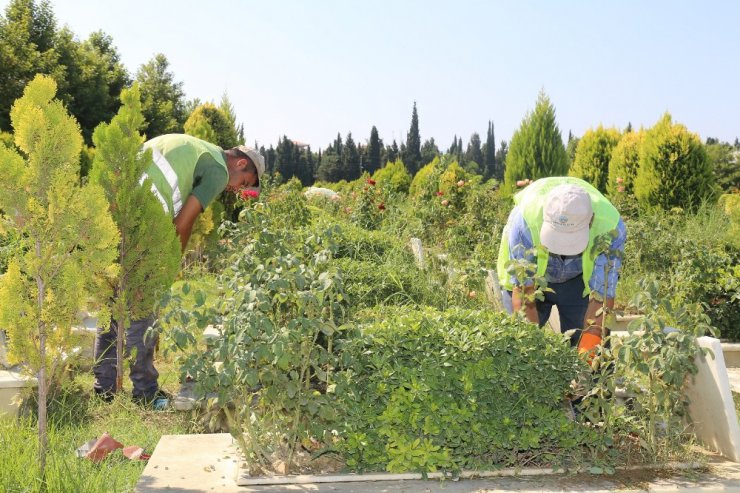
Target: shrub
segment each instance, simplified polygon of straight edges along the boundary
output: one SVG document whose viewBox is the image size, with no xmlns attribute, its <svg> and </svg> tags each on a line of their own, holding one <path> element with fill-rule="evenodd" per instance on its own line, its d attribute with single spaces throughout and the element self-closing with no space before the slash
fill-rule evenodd
<svg viewBox="0 0 740 493">
<path fill-rule="evenodd" d="M 409 195 L 412 197 L 431 197 L 434 193 L 438 191 L 438 179 L 444 168 L 438 155 L 429 163 L 420 169 L 414 176 L 409 189 Z"/>
<path fill-rule="evenodd" d="M 714 201 L 716 197 L 714 177 L 703 145 L 697 135 L 689 132 L 685 126 L 673 123 L 670 114 L 666 113 L 651 129 L 646 132 L 640 154 L 640 165 L 635 182 L 635 193 L 640 204 L 649 207 L 657 207 L 667 210 L 678 207 L 692 211 L 696 210 L 705 201 Z"/>
<path fill-rule="evenodd" d="M 349 364 L 337 377 L 336 397 L 340 414 L 344 416 L 339 447 L 351 469 L 384 469 L 394 472 L 473 469 L 521 464 L 525 460 L 540 464 L 567 461 L 567 456 L 590 432 L 568 420 L 561 406 L 571 381 L 582 364 L 562 336 L 533 329 L 531 325 L 497 313 L 453 309 L 443 312 L 433 310 L 387 309 L 382 318 L 362 326 L 360 335 L 343 344 L 343 360 Z"/>
<path fill-rule="evenodd" d="M 403 162 L 398 158 L 395 162 L 387 162 L 386 166 L 378 170 L 373 174 L 373 178 L 376 182 L 378 187 L 389 193 L 399 194 L 398 193 L 408 194 L 412 179 Z"/>
<path fill-rule="evenodd" d="M 374 307 L 378 305 L 407 305 L 411 304 L 439 306 L 443 304 L 445 293 L 431 285 L 424 272 L 416 268 L 412 263 L 395 261 L 385 262 L 354 260 L 349 258 L 340 258 L 333 261 L 333 265 L 341 270 L 344 280 L 344 287 L 350 303 L 354 310 Z"/>
<path fill-rule="evenodd" d="M 569 171 L 569 175 L 580 178 L 590 183 L 600 191 L 606 194 L 609 170 L 609 164 L 612 157 L 612 152 L 620 139 L 619 131 L 613 128 L 605 129 L 601 124 L 595 129 L 589 129 L 579 141 L 574 160 Z"/>
</svg>

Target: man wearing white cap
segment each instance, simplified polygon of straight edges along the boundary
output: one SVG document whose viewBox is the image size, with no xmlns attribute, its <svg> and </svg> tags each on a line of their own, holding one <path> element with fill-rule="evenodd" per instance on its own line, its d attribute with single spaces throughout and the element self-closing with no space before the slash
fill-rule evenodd
<svg viewBox="0 0 740 493">
<path fill-rule="evenodd" d="M 261 178 L 265 170 L 264 157 L 257 150 L 244 146 L 240 146 L 225 150 L 215 145 L 188 135 L 178 134 L 169 134 L 157 137 L 146 142 L 143 148 L 152 150 L 152 163 L 147 169 L 142 179 L 150 178 L 152 192 L 171 215 L 184 252 L 197 216 L 224 190 L 235 192 L 244 188 L 259 187 Z M 135 360 L 131 366 L 130 377 L 133 384 L 133 397 L 140 401 L 150 403 L 157 409 L 165 400 L 157 385 L 158 373 L 153 364 L 153 358 L 157 337 L 145 337 L 146 332 L 153 322 L 153 318 L 133 321 L 126 335 L 127 352 L 136 351 Z M 112 321 L 112 330 L 98 330 L 95 346 L 94 391 L 107 400 L 111 398 L 115 389 L 116 375 L 116 327 Z"/>
<path fill-rule="evenodd" d="M 626 238 L 626 229 L 618 211 L 599 191 L 585 181 L 571 177 L 551 177 L 537 180 L 514 196 L 515 205 L 504 229 L 497 266 L 498 277 L 504 289 L 505 304 L 510 312 L 524 309 L 527 319 L 543 327 L 549 318 L 552 307 L 557 305 L 562 332 L 577 329 L 571 341 L 582 352 L 590 351 L 601 342 L 601 318 L 596 315 L 601 306 L 613 307 L 621 259 L 615 252 L 623 252 Z M 534 289 L 533 282 L 525 279 L 523 287 L 518 279 L 509 273 L 506 266 L 508 261 L 526 259 L 536 266 L 536 271 L 530 272 L 530 277 L 544 277 L 553 292 L 546 292 L 543 300 L 530 300 Z M 611 254 L 593 252 L 594 241 L 597 237 L 616 231 L 610 246 Z"/>
</svg>

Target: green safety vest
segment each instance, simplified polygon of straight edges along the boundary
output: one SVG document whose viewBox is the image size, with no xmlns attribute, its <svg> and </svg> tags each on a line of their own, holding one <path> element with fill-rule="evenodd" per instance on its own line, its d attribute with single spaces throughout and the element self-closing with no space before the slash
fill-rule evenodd
<svg viewBox="0 0 740 493">
<path fill-rule="evenodd" d="M 540 244 L 540 231 L 544 221 L 543 212 L 546 196 L 550 190 L 562 184 L 571 184 L 579 186 L 587 191 L 591 199 L 594 215 L 593 222 L 590 227 L 589 242 L 582 256 L 583 279 L 585 288 L 584 295 L 590 294 L 589 281 L 593 272 L 596 257 L 592 251 L 595 238 L 616 229 L 619 223 L 620 215 L 616 208 L 595 188 L 588 183 L 580 179 L 572 177 L 550 177 L 537 180 L 515 195 L 514 202 L 522 207 L 522 214 L 532 237 L 533 244 L 537 251 L 537 276 L 544 277 L 549 259 L 549 252 Z M 508 290 L 512 290 L 513 286 L 505 265 L 510 259 L 508 235 L 508 224 L 504 229 L 500 246 L 497 267 L 497 272 L 500 284 Z"/>
<path fill-rule="evenodd" d="M 152 181 L 152 191 L 168 213 L 176 217 L 192 191 L 195 169 L 199 160 L 204 154 L 208 154 L 228 172 L 222 149 L 215 145 L 188 135 L 180 134 L 168 134 L 151 139 L 144 144 L 144 149 L 151 149 L 153 162 L 146 170 L 141 179 L 142 184 L 147 177 Z"/>
</svg>

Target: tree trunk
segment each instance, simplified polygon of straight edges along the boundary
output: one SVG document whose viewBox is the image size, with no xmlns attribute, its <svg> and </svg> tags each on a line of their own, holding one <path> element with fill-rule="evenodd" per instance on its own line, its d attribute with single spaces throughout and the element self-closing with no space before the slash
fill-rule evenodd
<svg viewBox="0 0 740 493">
<path fill-rule="evenodd" d="M 36 279 L 38 291 L 37 307 L 39 338 L 39 345 L 40 365 L 38 373 L 38 423 L 39 445 L 39 462 L 40 476 L 43 480 L 45 474 L 47 443 L 47 386 L 46 363 L 46 326 L 41 317 L 44 304 L 45 286 L 44 281 L 40 274 L 37 274 Z M 41 245 L 37 239 L 35 246 L 37 256 L 41 258 Z"/>
</svg>

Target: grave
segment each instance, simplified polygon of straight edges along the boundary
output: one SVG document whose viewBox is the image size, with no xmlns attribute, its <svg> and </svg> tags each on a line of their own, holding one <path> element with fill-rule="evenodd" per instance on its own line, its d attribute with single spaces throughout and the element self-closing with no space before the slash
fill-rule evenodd
<svg viewBox="0 0 740 493">
<path fill-rule="evenodd" d="M 24 390 L 30 387 L 36 387 L 37 381 L 35 378 L 24 375 L 17 369 L 12 369 L 8 370 L 0 370 L 0 417 L 13 417 L 17 416 L 20 406 L 20 399 Z"/>
</svg>

